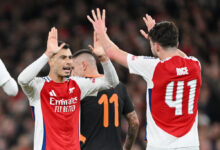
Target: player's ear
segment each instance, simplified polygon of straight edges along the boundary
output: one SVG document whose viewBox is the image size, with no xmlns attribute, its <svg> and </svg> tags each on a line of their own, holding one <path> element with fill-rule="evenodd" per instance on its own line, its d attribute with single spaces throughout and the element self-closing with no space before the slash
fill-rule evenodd
<svg viewBox="0 0 220 150">
<path fill-rule="evenodd" d="M 157 53 L 160 52 L 161 48 L 162 47 L 158 44 L 160 43 L 155 42 L 154 45 L 155 43 L 155 49 Z"/>
<path fill-rule="evenodd" d="M 87 62 L 83 61 L 82 60 L 83 70 L 84 71 L 86 71 L 88 66 Z"/>
</svg>

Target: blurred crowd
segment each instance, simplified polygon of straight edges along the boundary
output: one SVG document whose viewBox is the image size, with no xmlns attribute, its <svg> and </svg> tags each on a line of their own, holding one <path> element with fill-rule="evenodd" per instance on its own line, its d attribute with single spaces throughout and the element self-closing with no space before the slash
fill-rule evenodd
<svg viewBox="0 0 220 150">
<path fill-rule="evenodd" d="M 201 150 L 220 150 L 220 0 L 110 0 L 46 0 L 42 1 L 38 0 L 0 0 L 0 57 L 3 61 L 13 77 L 17 78 L 18 74 L 28 65 L 41 55 L 46 50 L 47 35 L 49 30 L 52 26 L 56 26 L 59 31 L 59 39 L 70 44 L 73 52 L 83 48 L 88 48 L 88 44 L 92 44 L 92 26 L 87 20 L 86 15 L 91 13 L 91 9 L 98 8 L 105 8 L 107 12 L 106 20 L 109 34 L 111 38 L 121 48 L 132 54 L 139 55 L 151 55 L 150 46 L 148 41 L 142 37 L 138 30 L 142 29 L 147 30 L 142 18 L 146 13 L 150 14 L 158 22 L 163 20 L 167 20 L 175 22 L 179 29 L 180 35 L 180 41 L 179 48 L 189 55 L 196 56 L 201 62 L 203 79 L 199 103 L 199 133 Z M 0 94 L 0 150 L 31 150 L 33 142 L 34 124 L 29 107 L 27 98 L 20 89 L 19 94 L 14 98 L 6 96 L 1 89 Z M 145 113 L 145 100 L 146 84 L 141 77 L 134 75 L 128 75 L 128 70 L 117 64 L 114 64 L 121 81 L 126 84 L 140 121 L 140 125 L 138 137 L 132 150 L 145 150 L 145 144 L 144 137 L 145 135 L 145 124 L 146 120 Z M 122 137 L 124 142 L 127 130 L 127 123 L 124 118 L 121 125 L 122 129 Z M 46 75 L 49 67 L 45 67 L 39 75 Z"/>
</svg>

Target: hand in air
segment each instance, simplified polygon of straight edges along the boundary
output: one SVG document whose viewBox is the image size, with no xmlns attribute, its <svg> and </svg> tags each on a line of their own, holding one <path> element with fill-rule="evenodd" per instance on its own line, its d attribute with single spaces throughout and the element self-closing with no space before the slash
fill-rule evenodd
<svg viewBox="0 0 220 150">
<path fill-rule="evenodd" d="M 92 19 L 88 14 L 87 16 L 88 20 L 92 23 L 94 29 L 97 34 L 105 34 L 107 30 L 107 29 L 105 25 L 105 9 L 102 10 L 102 15 L 99 8 L 97 8 L 96 10 L 96 14 L 94 10 L 92 10 L 92 17 L 93 15 Z"/>
<path fill-rule="evenodd" d="M 93 43 L 94 47 L 91 45 L 89 45 L 89 47 L 92 52 L 93 53 L 98 57 L 101 62 L 107 61 L 108 59 L 108 58 L 105 52 L 103 47 L 102 47 L 99 38 L 98 40 L 98 36 L 96 32 L 94 32 L 93 39 Z"/>
<path fill-rule="evenodd" d="M 59 47 L 58 44 L 58 32 L 56 28 L 55 27 L 51 28 L 51 29 L 48 35 L 47 46 L 47 48 L 45 54 L 50 58 L 54 55 L 61 49 L 64 47 L 65 43 L 62 43 Z"/>
<path fill-rule="evenodd" d="M 156 22 L 155 21 L 150 15 L 146 14 L 146 17 L 143 17 L 143 19 L 145 23 L 146 27 L 147 25 L 148 31 L 149 33 L 151 29 L 155 26 Z M 143 36 L 147 39 L 149 39 L 148 35 L 142 28 L 140 31 Z"/>
</svg>

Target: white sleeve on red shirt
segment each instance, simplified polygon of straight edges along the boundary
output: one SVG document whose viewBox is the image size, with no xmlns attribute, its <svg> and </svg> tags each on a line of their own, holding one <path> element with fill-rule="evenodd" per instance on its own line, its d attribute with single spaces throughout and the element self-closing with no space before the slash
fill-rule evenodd
<svg viewBox="0 0 220 150">
<path fill-rule="evenodd" d="M 141 56 L 136 56 L 129 54 L 128 54 L 127 58 L 128 68 L 130 73 L 132 74 L 136 74 L 142 76 L 145 80 L 150 81 L 152 80 L 153 74 L 156 66 L 160 61 L 160 60 L 153 57 Z"/>
<path fill-rule="evenodd" d="M 115 69 L 110 60 L 108 62 L 102 63 L 103 68 L 104 72 L 104 77 L 96 78 L 89 78 L 75 77 L 71 77 L 71 79 L 75 80 L 79 86 L 81 91 L 81 99 L 82 99 L 87 96 L 92 95 L 93 95 L 99 91 L 116 87 L 119 83 L 119 80 L 116 72 Z"/>
<path fill-rule="evenodd" d="M 40 83 L 45 80 L 41 79 L 43 78 L 38 78 L 36 77 L 37 75 L 41 70 L 47 63 L 49 61 L 49 57 L 44 54 L 42 56 L 35 61 L 22 71 L 18 77 L 18 82 L 19 84 L 22 88 L 25 94 L 28 96 L 29 100 L 35 99 L 37 98 L 33 98 L 37 95 L 36 92 L 38 88 L 39 84 Z"/>
<path fill-rule="evenodd" d="M 18 92 L 18 87 L 16 82 L 10 75 L 1 59 L 0 60 L 0 85 L 5 93 L 10 96 L 16 96 Z"/>
</svg>

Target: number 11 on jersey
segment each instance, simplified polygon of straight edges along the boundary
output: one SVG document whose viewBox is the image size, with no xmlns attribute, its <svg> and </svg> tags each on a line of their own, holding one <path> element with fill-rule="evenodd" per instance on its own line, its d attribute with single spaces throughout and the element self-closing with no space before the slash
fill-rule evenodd
<svg viewBox="0 0 220 150">
<path fill-rule="evenodd" d="M 118 127 L 119 125 L 119 113 L 118 106 L 119 108 L 118 100 L 118 96 L 117 94 L 113 94 L 110 98 L 109 101 L 107 95 L 105 94 L 104 93 L 98 101 L 99 104 L 104 104 L 104 109 L 103 124 L 104 127 L 108 127 L 109 125 L 109 103 L 114 103 L 114 123 L 115 127 Z"/>
</svg>

